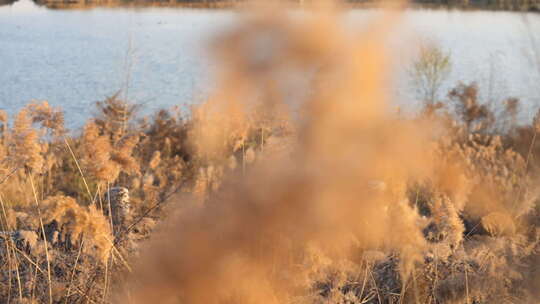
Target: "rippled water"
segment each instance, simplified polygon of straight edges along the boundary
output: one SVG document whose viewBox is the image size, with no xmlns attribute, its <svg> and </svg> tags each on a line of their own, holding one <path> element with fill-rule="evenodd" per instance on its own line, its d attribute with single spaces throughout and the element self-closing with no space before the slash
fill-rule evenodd
<svg viewBox="0 0 540 304">
<path fill-rule="evenodd" d="M 237 17 L 233 11 L 155 8 L 157 9 L 103 9 L 58 11 L 38 7 L 28 0 L 22 0 L 10 6 L 0 6 L 0 108 L 13 112 L 32 99 L 45 100 L 64 108 L 70 125 L 79 125 L 93 110 L 93 102 L 120 91 L 131 100 L 144 104 L 147 111 L 179 104 L 188 104 L 201 99 L 210 87 L 209 75 L 212 65 L 205 51 L 207 42 L 236 21 Z M 540 15 L 494 12 L 475 12 L 415 10 L 405 13 L 391 43 L 396 66 L 400 67 L 394 91 L 402 104 L 414 104 L 414 93 L 404 72 L 420 41 L 427 40 L 435 41 L 452 54 L 453 70 L 445 90 L 459 81 L 477 81 L 482 89 L 482 98 L 498 100 L 508 96 L 519 97 L 525 101 L 524 117 L 528 117 L 531 107 L 540 104 L 540 68 L 533 60 L 530 33 L 540 42 Z M 360 27 L 375 12 L 356 10 L 347 13 L 347 21 L 353 26 Z"/>
</svg>

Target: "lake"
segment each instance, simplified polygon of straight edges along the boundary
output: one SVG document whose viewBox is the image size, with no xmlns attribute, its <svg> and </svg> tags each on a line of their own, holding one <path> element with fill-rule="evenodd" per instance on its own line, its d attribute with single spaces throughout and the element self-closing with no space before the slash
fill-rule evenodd
<svg viewBox="0 0 540 304">
<path fill-rule="evenodd" d="M 51 10 L 37 6 L 29 0 L 22 0 L 10 5 L 0 6 L 0 108 L 13 113 L 32 100 L 48 100 L 53 106 L 60 106 L 65 110 L 68 126 L 78 126 L 94 112 L 93 103 L 119 91 L 130 100 L 143 104 L 146 112 L 178 105 L 186 105 L 203 100 L 212 84 L 210 75 L 214 65 L 208 58 L 207 45 L 211 38 L 233 25 L 238 18 L 234 11 L 172 8 L 103 8 L 87 10 Z M 453 65 L 452 72 L 442 91 L 446 91 L 460 81 L 468 82 L 477 81 L 480 87 L 482 99 L 499 101 L 509 96 L 521 98 L 524 105 L 521 115 L 523 119 L 531 118 L 532 109 L 540 105 L 540 63 L 534 60 L 534 44 L 540 49 L 540 15 L 532 13 L 473 11 L 409 10 L 402 17 L 401 23 L 391 40 L 397 75 L 395 83 L 392 87 L 399 105 L 414 106 L 416 97 L 406 72 L 417 47 L 423 41 L 435 42 L 451 54 Z M 344 18 L 351 27 L 361 27 L 375 12 L 371 10 L 350 10 Z"/>
</svg>

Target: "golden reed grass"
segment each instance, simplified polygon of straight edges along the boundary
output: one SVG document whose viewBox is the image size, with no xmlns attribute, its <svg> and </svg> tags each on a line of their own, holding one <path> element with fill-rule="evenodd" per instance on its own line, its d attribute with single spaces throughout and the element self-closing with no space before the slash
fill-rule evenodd
<svg viewBox="0 0 540 304">
<path fill-rule="evenodd" d="M 87 122 L 79 137 L 64 130 L 62 111 L 36 101 L 24 108 L 10 125 L 7 115 L 1 115 L 0 182 L 1 222 L 4 231 L 0 252 L 5 262 L 0 275 L 0 296 L 9 303 L 53 302 L 58 303 L 420 303 L 535 303 L 538 295 L 538 202 L 537 119 L 530 125 L 517 125 L 518 100 L 508 99 L 500 112 L 480 102 L 475 84 L 460 84 L 449 93 L 446 103 L 431 102 L 410 117 L 395 111 L 387 87 L 392 78 L 387 40 L 400 19 L 399 3 L 393 3 L 359 33 L 343 25 L 340 8 L 324 1 L 305 12 L 284 11 L 274 4 L 239 15 L 240 22 L 212 44 L 219 67 L 217 88 L 206 102 L 192 107 L 189 115 L 164 110 L 138 121 L 135 106 L 114 96 L 98 104 L 98 115 Z M 125 201 L 115 203 L 117 192 Z"/>
</svg>

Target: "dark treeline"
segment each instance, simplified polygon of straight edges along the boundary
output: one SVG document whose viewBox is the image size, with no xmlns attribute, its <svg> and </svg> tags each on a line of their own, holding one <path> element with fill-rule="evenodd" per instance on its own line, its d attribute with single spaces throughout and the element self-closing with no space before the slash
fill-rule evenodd
<svg viewBox="0 0 540 304">
<path fill-rule="evenodd" d="M 246 2 L 246 0 L 34 0 L 37 4 L 46 6 L 49 8 L 63 9 L 76 8 L 82 8 L 100 6 L 173 6 L 194 7 L 209 8 L 224 8 L 237 6 Z M 540 11 L 540 0 L 410 0 L 411 6 L 416 7 L 447 9 L 477 9 L 494 10 L 517 11 Z M 378 0 L 346 0 L 346 3 L 354 7 L 372 7 L 377 5 L 380 1 Z M 288 0 L 294 5 L 307 4 L 313 0 Z M 10 4 L 16 1 L 12 0 L 0 0 L 0 5 Z"/>
<path fill-rule="evenodd" d="M 429 6 L 436 6 L 452 8 L 475 9 L 506 10 L 513 11 L 540 11 L 540 0 L 414 0 L 413 3 Z"/>
<path fill-rule="evenodd" d="M 470 9 L 504 10 L 509 11 L 540 11 L 540 0 L 410 0 L 411 6 L 431 8 Z M 347 0 L 348 3 L 359 5 L 374 5 L 380 1 L 374 0 Z"/>
</svg>

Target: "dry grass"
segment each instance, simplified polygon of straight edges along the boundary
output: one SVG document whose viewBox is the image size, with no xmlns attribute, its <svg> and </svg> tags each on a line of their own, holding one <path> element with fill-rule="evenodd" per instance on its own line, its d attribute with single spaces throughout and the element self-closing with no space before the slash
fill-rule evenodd
<svg viewBox="0 0 540 304">
<path fill-rule="evenodd" d="M 148 118 L 138 119 L 135 106 L 114 96 L 98 104 L 98 115 L 88 121 L 77 137 L 64 129 L 62 112 L 44 103 L 31 103 L 11 120 L 0 114 L 0 157 L 1 247 L 0 298 L 10 303 L 396 303 L 537 303 L 539 228 L 538 188 L 540 144 L 536 142 L 537 120 L 528 125 L 518 123 L 519 100 L 508 99 L 501 108 L 491 108 L 478 99 L 475 85 L 461 84 L 449 92 L 446 102 L 428 104 L 412 118 L 393 112 L 386 90 L 387 70 L 384 44 L 387 33 L 400 17 L 395 11 L 385 14 L 358 40 L 335 21 L 340 10 L 316 11 L 299 19 L 279 14 L 272 8 L 270 12 L 252 14 L 215 44 L 216 55 L 223 64 L 218 74 L 219 84 L 207 102 L 193 107 L 186 115 L 163 110 Z"/>
</svg>

